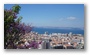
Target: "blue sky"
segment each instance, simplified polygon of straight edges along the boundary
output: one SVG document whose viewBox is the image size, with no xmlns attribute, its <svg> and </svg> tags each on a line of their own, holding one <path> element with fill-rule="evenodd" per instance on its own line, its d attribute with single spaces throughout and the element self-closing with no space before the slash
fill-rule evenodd
<svg viewBox="0 0 90 55">
<path fill-rule="evenodd" d="M 22 16 L 23 17 L 22 22 L 25 22 L 27 24 L 28 23 L 32 24 L 32 26 L 44 27 L 48 26 L 53 27 L 69 27 L 80 28 L 84 28 L 84 5 L 82 4 L 19 4 L 21 7 L 20 14 L 17 16 Z M 4 7 L 4 9 L 9 9 L 15 4 L 5 4 Z"/>
</svg>

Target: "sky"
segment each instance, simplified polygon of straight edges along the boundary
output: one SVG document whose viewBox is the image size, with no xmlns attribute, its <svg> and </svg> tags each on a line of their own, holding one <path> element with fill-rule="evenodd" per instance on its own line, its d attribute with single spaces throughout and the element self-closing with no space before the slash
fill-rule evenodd
<svg viewBox="0 0 90 55">
<path fill-rule="evenodd" d="M 27 24 L 31 24 L 32 26 L 43 27 L 49 27 L 47 26 L 52 27 L 69 27 L 80 28 L 84 28 L 84 4 L 19 4 L 21 7 L 21 9 L 18 15 L 18 16 L 22 16 L 23 17 L 22 22 L 26 23 Z M 4 4 L 4 9 L 9 9 L 13 6 L 15 5 L 13 4 Z"/>
</svg>

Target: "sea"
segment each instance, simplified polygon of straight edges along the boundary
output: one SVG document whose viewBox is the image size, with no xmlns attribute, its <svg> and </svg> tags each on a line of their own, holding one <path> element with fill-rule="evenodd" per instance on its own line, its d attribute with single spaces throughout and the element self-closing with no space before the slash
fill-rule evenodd
<svg viewBox="0 0 90 55">
<path fill-rule="evenodd" d="M 45 28 L 39 27 L 35 27 L 31 30 L 37 32 L 40 34 L 45 34 L 43 33 L 48 32 L 48 34 L 55 33 L 67 33 L 67 34 L 71 32 L 73 33 L 71 34 L 80 34 L 84 35 L 84 30 L 83 29 L 75 28 L 68 28 L 70 29 L 66 28 L 65 29 L 63 28 Z"/>
</svg>

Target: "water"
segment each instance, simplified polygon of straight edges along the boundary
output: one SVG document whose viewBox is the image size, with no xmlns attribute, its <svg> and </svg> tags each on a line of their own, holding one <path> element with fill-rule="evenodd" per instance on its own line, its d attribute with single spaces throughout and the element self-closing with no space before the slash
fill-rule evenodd
<svg viewBox="0 0 90 55">
<path fill-rule="evenodd" d="M 74 34 L 80 34 L 84 35 L 84 30 L 80 29 L 63 29 L 51 28 L 33 28 L 32 32 L 33 31 L 38 32 L 40 34 L 44 34 L 46 32 L 50 33 L 48 34 L 55 33 L 67 33 L 72 32 Z"/>
</svg>

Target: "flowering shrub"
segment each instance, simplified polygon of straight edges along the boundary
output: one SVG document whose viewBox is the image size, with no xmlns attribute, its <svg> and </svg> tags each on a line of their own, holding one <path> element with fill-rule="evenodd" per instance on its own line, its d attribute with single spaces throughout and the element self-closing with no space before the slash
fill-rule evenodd
<svg viewBox="0 0 90 55">
<path fill-rule="evenodd" d="M 26 33 L 30 32 L 32 29 L 33 28 L 29 25 L 25 25 L 27 24 L 21 23 L 21 21 L 22 17 L 18 17 L 17 14 L 19 14 L 19 12 L 21 8 L 19 5 L 14 5 L 16 6 L 13 6 L 10 10 L 4 9 L 4 47 L 5 49 L 10 48 L 8 49 L 12 48 L 10 49 L 15 49 L 16 47 L 15 43 L 20 40 L 19 39 L 20 36 L 25 34 Z"/>
</svg>

